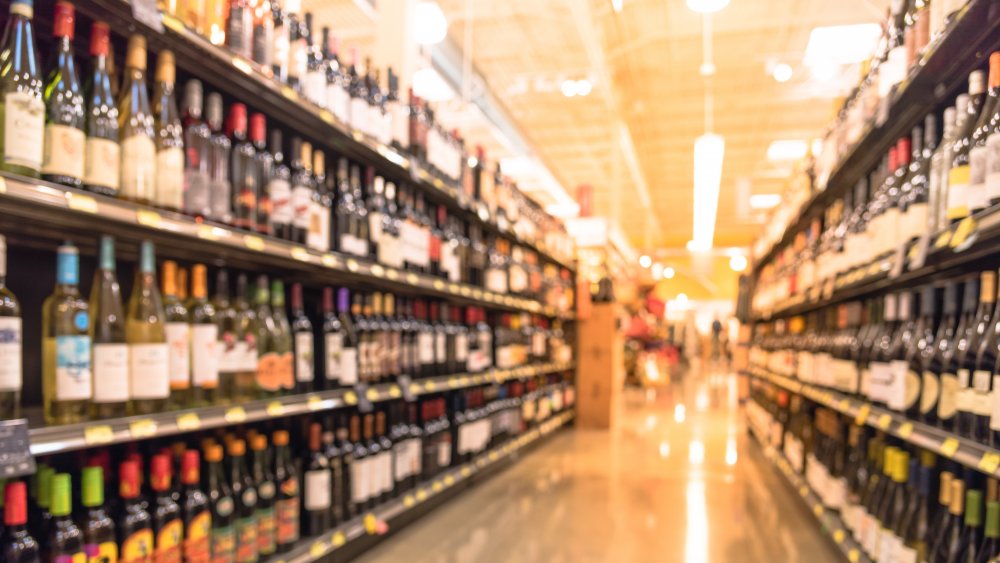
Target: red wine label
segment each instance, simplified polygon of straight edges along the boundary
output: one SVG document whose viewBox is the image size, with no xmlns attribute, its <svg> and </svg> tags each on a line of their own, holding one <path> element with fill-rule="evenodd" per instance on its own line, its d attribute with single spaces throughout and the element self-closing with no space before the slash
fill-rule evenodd
<svg viewBox="0 0 1000 563">
<path fill-rule="evenodd" d="M 236 524 L 237 538 L 236 562 L 253 562 L 257 560 L 258 556 L 258 547 L 257 524 L 256 519 L 252 517 L 238 519 Z"/>
<path fill-rule="evenodd" d="M 98 544 L 85 544 L 84 551 L 87 557 L 87 563 L 118 563 L 118 545 L 114 542 L 106 542 Z"/>
<path fill-rule="evenodd" d="M 153 547 L 153 534 L 151 529 L 144 529 L 135 532 L 128 537 L 122 544 L 121 551 L 121 561 L 124 563 L 143 563 L 149 561 L 152 557 L 154 552 Z"/>
<path fill-rule="evenodd" d="M 258 527 L 258 540 L 259 552 L 264 555 L 274 553 L 276 547 L 276 527 L 277 527 L 274 508 L 265 508 L 256 510 L 256 515 Z"/>
<path fill-rule="evenodd" d="M 236 549 L 236 538 L 232 526 L 226 526 L 212 529 L 211 538 L 212 563 L 232 563 Z"/>
<path fill-rule="evenodd" d="M 61 555 L 56 555 L 53 559 L 54 563 L 87 563 L 87 557 L 84 552 L 73 553 L 75 554 Z"/>
<path fill-rule="evenodd" d="M 293 370 L 294 358 L 292 352 L 290 351 L 281 354 L 279 357 L 278 369 L 281 386 L 286 389 L 290 389 L 295 386 L 294 369 Z"/>
<path fill-rule="evenodd" d="M 156 534 L 155 563 L 179 563 L 181 560 L 181 545 L 183 534 L 183 526 L 180 519 L 175 519 L 165 524 Z"/>
<path fill-rule="evenodd" d="M 211 514 L 207 509 L 193 517 L 187 526 L 186 537 L 183 543 L 184 556 L 184 560 L 189 563 L 207 563 L 210 559 L 209 545 L 211 530 Z"/>
<path fill-rule="evenodd" d="M 276 506 L 277 530 L 277 543 L 282 545 L 295 542 L 299 537 L 299 513 L 298 484 L 296 479 L 292 478 L 284 482 L 281 487 L 283 493 L 293 497 L 277 501 Z"/>
<path fill-rule="evenodd" d="M 281 388 L 280 359 L 279 355 L 273 352 L 269 352 L 259 357 L 257 365 L 257 382 L 260 387 L 267 391 L 276 391 Z"/>
</svg>

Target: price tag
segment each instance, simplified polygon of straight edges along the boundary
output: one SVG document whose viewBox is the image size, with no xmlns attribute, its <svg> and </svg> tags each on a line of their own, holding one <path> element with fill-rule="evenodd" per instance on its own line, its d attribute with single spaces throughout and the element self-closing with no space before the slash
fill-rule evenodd
<svg viewBox="0 0 1000 563">
<path fill-rule="evenodd" d="M 369 401 L 375 402 L 379 400 L 380 396 L 379 391 L 374 388 L 369 388 L 366 393 L 366 396 Z"/>
<path fill-rule="evenodd" d="M 468 466 L 463 466 L 460 472 L 462 476 L 468 478 L 471 474 L 471 470 Z"/>
<path fill-rule="evenodd" d="M 293 101 L 298 99 L 298 95 L 296 91 L 292 88 L 288 86 L 282 86 L 281 91 L 282 95 L 288 99 L 293 100 Z"/>
<path fill-rule="evenodd" d="M 354 391 L 348 391 L 344 393 L 343 398 L 345 404 L 352 406 L 357 404 L 358 398 Z"/>
<path fill-rule="evenodd" d="M 894 279 L 900 276 L 905 268 L 906 260 L 906 251 L 907 243 L 904 242 L 898 246 L 892 259 L 891 266 L 889 273 L 889 279 Z"/>
<path fill-rule="evenodd" d="M 135 214 L 137 223 L 151 228 L 160 229 L 162 228 L 162 218 L 159 213 L 151 210 L 143 209 L 138 209 Z"/>
<path fill-rule="evenodd" d="M 857 563 L 860 559 L 860 553 L 858 549 L 854 548 L 848 551 L 848 559 L 850 563 Z"/>
<path fill-rule="evenodd" d="M 433 286 L 435 290 L 440 291 L 444 291 L 445 287 L 445 283 L 441 280 L 437 280 L 437 279 L 433 281 Z"/>
<path fill-rule="evenodd" d="M 432 483 L 432 489 L 434 493 L 439 493 L 443 490 L 443 486 L 441 482 L 442 481 L 436 480 Z"/>
<path fill-rule="evenodd" d="M 412 285 L 418 285 L 419 281 L 419 277 L 415 274 L 411 273 L 408 273 L 406 277 L 407 283 L 411 284 Z"/>
<path fill-rule="evenodd" d="M 361 132 L 357 130 L 353 130 L 352 132 L 352 136 L 356 142 L 363 142 L 364 140 L 364 136 Z"/>
<path fill-rule="evenodd" d="M 155 435 L 158 427 L 155 421 L 148 419 L 140 419 L 130 423 L 129 428 L 131 437 L 135 439 L 147 438 Z"/>
<path fill-rule="evenodd" d="M 316 559 L 322 556 L 326 553 L 327 549 L 326 544 L 321 540 L 317 540 L 311 544 L 310 549 L 310 556 Z"/>
<path fill-rule="evenodd" d="M 404 495 L 403 503 L 405 508 L 412 508 L 416 503 L 416 501 L 413 495 Z"/>
<path fill-rule="evenodd" d="M 934 246 L 935 249 L 940 249 L 946 247 L 949 243 L 951 239 L 952 234 L 950 230 L 945 230 L 944 232 L 940 233 L 935 241 Z"/>
<path fill-rule="evenodd" d="M 470 384 L 470 378 L 466 376 L 460 376 L 458 379 L 458 383 L 459 387 L 468 387 Z"/>
<path fill-rule="evenodd" d="M 394 281 L 398 280 L 399 276 L 399 272 L 394 269 L 390 268 L 386 270 L 386 277 L 391 280 Z"/>
<path fill-rule="evenodd" d="M 376 264 L 371 266 L 370 271 L 371 274 L 376 277 L 383 278 L 385 277 L 385 269 L 380 265 Z"/>
<path fill-rule="evenodd" d="M 233 57 L 232 62 L 233 66 L 242 72 L 248 75 L 253 75 L 253 68 L 250 63 L 246 60 L 240 57 Z"/>
<path fill-rule="evenodd" d="M 137 20 L 161 34 L 164 33 L 163 18 L 155 0 L 130 0 L 132 8 L 133 17 Z"/>
<path fill-rule="evenodd" d="M 397 399 L 401 397 L 402 393 L 401 389 L 398 385 L 392 384 L 389 389 L 389 394 L 391 398 Z"/>
<path fill-rule="evenodd" d="M 200 429 L 201 425 L 200 419 L 197 413 L 186 413 L 177 417 L 176 422 L 178 429 L 185 431 L 191 431 Z"/>
<path fill-rule="evenodd" d="M 449 474 L 444 477 L 443 481 L 445 486 L 449 487 L 455 484 L 455 480 L 453 476 Z"/>
<path fill-rule="evenodd" d="M 970 236 L 972 240 L 976 229 L 976 221 L 972 216 L 968 216 L 959 222 L 949 243 L 950 247 L 958 252 L 965 250 L 967 241 L 971 241 Z"/>
<path fill-rule="evenodd" d="M 378 520 L 373 513 L 369 513 L 364 516 L 363 521 L 364 529 L 368 535 L 373 535 L 377 532 Z"/>
<path fill-rule="evenodd" d="M 455 389 L 458 388 L 458 378 L 453 376 L 451 377 L 450 377 L 448 381 L 448 385 L 451 389 Z"/>
<path fill-rule="evenodd" d="M 822 505 L 817 503 L 813 507 L 813 511 L 815 515 L 815 516 L 819 517 L 823 515 L 824 510 Z"/>
<path fill-rule="evenodd" d="M 836 543 L 841 544 L 846 539 L 846 535 L 843 529 L 836 529 L 833 534 L 833 538 Z"/>
<path fill-rule="evenodd" d="M 321 259 L 323 265 L 328 268 L 339 268 L 339 261 L 335 255 L 329 254 L 324 254 Z"/>
<path fill-rule="evenodd" d="M 498 453 L 495 451 L 491 451 L 488 455 L 489 460 L 495 462 L 499 457 Z"/>
<path fill-rule="evenodd" d="M 456 284 L 452 283 L 451 285 L 450 283 L 448 289 L 450 293 L 455 294 L 459 293 L 459 286 Z"/>
<path fill-rule="evenodd" d="M 359 269 L 359 264 L 356 260 L 352 259 L 348 259 L 346 262 L 347 269 L 352 272 L 357 272 Z"/>
<path fill-rule="evenodd" d="M 892 419 L 891 415 L 887 414 L 882 414 L 879 418 L 877 422 L 877 426 L 883 430 L 887 430 L 891 423 Z"/>
<path fill-rule="evenodd" d="M 913 429 L 913 425 L 909 422 L 904 422 L 900 427 L 898 431 L 899 436 L 904 439 L 908 439 L 912 435 Z"/>
<path fill-rule="evenodd" d="M 282 416 L 285 412 L 285 408 L 283 404 L 279 401 L 272 401 L 267 405 L 266 410 L 267 415 L 273 417 Z"/>
<path fill-rule="evenodd" d="M 345 534 L 341 531 L 336 531 L 332 536 L 331 541 L 332 544 L 336 549 L 346 544 L 346 538 Z"/>
<path fill-rule="evenodd" d="M 317 411 L 323 409 L 323 400 L 317 396 L 313 395 L 308 397 L 307 402 L 307 406 L 310 411 Z"/>
<path fill-rule="evenodd" d="M 427 393 L 431 393 L 436 391 L 437 387 L 436 383 L 431 380 L 427 380 L 424 385 L 424 388 Z"/>
<path fill-rule="evenodd" d="M 320 118 L 325 122 L 329 124 L 334 124 L 334 117 L 332 113 L 326 110 L 320 110 Z"/>
<path fill-rule="evenodd" d="M 1000 465 L 1000 454 L 993 452 L 984 453 L 977 466 L 982 471 L 989 474 L 995 473 Z"/>
<path fill-rule="evenodd" d="M 300 261 L 307 262 L 311 262 L 311 256 L 307 250 L 301 247 L 295 246 L 290 251 L 290 256 L 294 259 Z"/>
<path fill-rule="evenodd" d="M 931 232 L 924 232 L 917 240 L 913 247 L 911 247 L 908 257 L 908 269 L 911 271 L 922 268 L 925 264 L 931 241 Z"/>
<path fill-rule="evenodd" d="M 227 422 L 232 423 L 240 423 L 245 421 L 247 417 L 246 413 L 243 407 L 237 406 L 228 409 L 225 413 L 224 417 Z"/>
<path fill-rule="evenodd" d="M 866 404 L 861 406 L 855 418 L 855 423 L 860 426 L 864 425 L 870 412 L 870 406 Z"/>
<path fill-rule="evenodd" d="M 428 494 L 426 490 L 427 489 L 419 489 L 416 494 L 416 499 L 418 502 L 422 502 L 426 500 L 428 498 Z"/>
<path fill-rule="evenodd" d="M 0 468 L 0 477 L 4 478 L 19 477 L 23 475 L 32 475 L 37 469 L 35 465 L 35 456 L 31 455 L 31 440 L 28 436 L 28 419 L 21 418 L 14 420 L 6 420 L 0 423 L 0 457 L 4 458 Z"/>
<path fill-rule="evenodd" d="M 83 442 L 90 446 L 97 444 L 106 444 L 115 439 L 115 432 L 106 424 L 98 424 L 93 426 L 89 426 L 83 429 Z"/>
<path fill-rule="evenodd" d="M 67 192 L 66 195 L 68 207 L 74 210 L 92 214 L 98 213 L 98 204 L 95 198 L 88 195 L 79 193 Z"/>
<path fill-rule="evenodd" d="M 956 438 L 950 437 L 944 440 L 941 444 L 940 448 L 940 452 L 944 455 L 950 458 L 957 452 L 959 446 L 959 442 Z"/>
<path fill-rule="evenodd" d="M 261 237 L 254 235 L 244 235 L 243 239 L 244 245 L 247 248 L 256 251 L 263 251 L 264 247 L 264 241 Z"/>
</svg>

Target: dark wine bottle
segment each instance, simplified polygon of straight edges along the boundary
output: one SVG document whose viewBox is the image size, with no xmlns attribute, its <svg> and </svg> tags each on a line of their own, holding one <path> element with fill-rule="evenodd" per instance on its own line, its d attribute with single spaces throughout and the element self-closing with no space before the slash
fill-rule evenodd
<svg viewBox="0 0 1000 563">
<path fill-rule="evenodd" d="M 263 558 L 273 555 L 276 551 L 276 531 L 275 506 L 277 490 L 274 473 L 272 472 L 266 435 L 258 434 L 251 438 L 252 463 L 250 473 L 257 490 L 258 499 L 255 516 L 258 526 L 258 536 L 259 554 Z"/>
<path fill-rule="evenodd" d="M 120 561 L 141 560 L 152 557 L 154 550 L 154 540 L 151 516 L 144 506 L 145 502 L 141 495 L 141 469 L 139 463 L 133 460 L 129 460 L 122 463 L 119 470 L 119 494 L 121 498 L 122 506 L 116 526 L 120 548 Z"/>
<path fill-rule="evenodd" d="M 4 489 L 4 528 L 2 538 L 0 542 L 0 553 L 4 561 L 12 563 L 39 563 L 41 550 L 39 544 L 29 531 L 27 524 L 27 487 L 23 481 L 10 480 L 6 483 Z M 111 543 L 113 560 L 117 558 L 117 547 L 112 536 Z"/>
<path fill-rule="evenodd" d="M 222 446 L 215 444 L 209 444 L 204 451 L 207 477 L 205 485 L 211 511 L 211 552 L 212 560 L 218 560 L 231 561 L 235 559 L 237 545 L 234 527 L 235 521 L 235 505 L 231 488 L 226 478 L 222 462 L 223 454 Z"/>
<path fill-rule="evenodd" d="M 180 504 L 183 516 L 184 528 L 185 535 L 183 545 L 184 561 L 204 561 L 209 560 L 210 555 L 212 527 L 212 515 L 208 497 L 201 488 L 200 456 L 197 450 L 188 449 L 184 452 L 181 465 L 180 478 L 182 485 L 182 492 Z"/>
<path fill-rule="evenodd" d="M 185 536 L 181 508 L 171 495 L 171 459 L 169 454 L 158 454 L 152 458 L 150 483 L 154 497 L 152 508 L 155 552 L 154 559 L 158 561 L 178 561 L 182 558 L 183 541 Z"/>
<path fill-rule="evenodd" d="M 51 508 L 52 520 L 50 524 L 49 536 L 46 546 L 46 550 L 53 561 L 74 560 L 85 557 L 84 550 L 84 536 L 73 520 L 72 513 L 72 507 L 71 476 L 66 473 L 59 473 L 52 476 L 51 491 L 52 495 Z M 127 544 L 123 549 L 123 555 L 127 555 Z"/>
<path fill-rule="evenodd" d="M 234 439 L 228 442 L 227 451 L 229 457 L 230 481 L 235 508 L 236 561 L 247 562 L 257 560 L 259 547 L 258 538 L 258 525 L 256 517 L 256 511 L 258 499 L 256 486 L 246 464 L 246 442 L 241 439 Z"/>
<path fill-rule="evenodd" d="M 278 430 L 273 435 L 273 441 L 275 448 L 274 480 L 277 486 L 277 494 L 275 504 L 275 509 L 277 529 L 276 538 L 277 551 L 280 553 L 289 552 L 300 537 L 300 490 L 298 473 L 293 463 L 289 446 L 289 436 L 286 430 Z"/>
<path fill-rule="evenodd" d="M 940 525 L 935 528 L 934 542 L 930 554 L 930 561 L 956 561 L 960 551 L 963 528 L 963 518 L 965 495 L 965 483 L 959 478 L 953 478 L 950 483 L 949 502 L 948 511 L 942 519 Z"/>
<path fill-rule="evenodd" d="M 308 450 L 303 460 L 304 474 L 303 506 L 302 515 L 302 530 L 305 535 L 310 536 L 322 533 L 330 528 L 331 506 L 331 477 L 329 467 L 329 461 L 321 450 L 322 426 L 318 423 L 311 423 L 309 427 L 308 442 Z"/>
<path fill-rule="evenodd" d="M 104 472 L 102 467 L 98 466 L 84 467 L 81 476 L 82 495 L 81 499 L 84 512 L 80 525 L 84 538 L 84 551 L 91 557 L 105 558 L 110 561 L 116 561 L 118 557 L 118 545 L 116 541 L 115 526 L 105 503 L 104 490 Z M 8 504 L 11 500 L 9 496 L 5 500 Z"/>
<path fill-rule="evenodd" d="M 301 393 L 312 392 L 315 388 L 315 366 L 314 341 L 315 337 L 312 324 L 305 312 L 303 302 L 303 292 L 301 284 L 295 282 L 292 286 L 291 297 L 291 328 L 293 339 L 295 361 L 294 365 L 296 386 L 296 392 Z"/>
</svg>

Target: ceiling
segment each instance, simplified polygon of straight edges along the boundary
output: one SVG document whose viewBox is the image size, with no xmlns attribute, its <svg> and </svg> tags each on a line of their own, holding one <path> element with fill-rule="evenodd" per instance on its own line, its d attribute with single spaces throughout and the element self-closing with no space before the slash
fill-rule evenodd
<svg viewBox="0 0 1000 563">
<path fill-rule="evenodd" d="M 610 217 L 620 225 L 634 247 L 647 251 L 659 248 L 683 247 L 692 236 L 693 140 L 704 132 L 706 82 L 698 72 L 703 57 L 703 18 L 686 7 L 685 0 L 623 0 L 622 12 L 613 11 L 611 0 L 437 0 L 448 18 L 450 39 L 462 47 L 470 36 L 473 63 L 555 178 L 572 196 L 580 185 L 593 186 L 595 214 Z M 715 103 L 714 130 L 727 140 L 715 240 L 715 246 L 748 246 L 765 217 L 748 209 L 749 194 L 781 192 L 793 163 L 769 163 L 765 151 L 772 140 L 819 137 L 832 117 L 836 98 L 852 80 L 848 69 L 839 84 L 816 82 L 801 63 L 810 30 L 816 26 L 879 21 L 885 2 L 878 0 L 735 0 L 712 18 L 716 74 L 712 79 Z M 367 0 L 310 0 L 319 21 L 342 22 L 333 28 L 347 44 L 369 49 L 374 26 Z M 595 83 L 591 94 L 566 98 L 559 89 L 563 80 L 586 78 Z M 777 62 L 790 64 L 795 72 L 788 83 L 777 83 L 769 72 Z M 384 7 L 393 0 L 379 0 Z"/>
</svg>

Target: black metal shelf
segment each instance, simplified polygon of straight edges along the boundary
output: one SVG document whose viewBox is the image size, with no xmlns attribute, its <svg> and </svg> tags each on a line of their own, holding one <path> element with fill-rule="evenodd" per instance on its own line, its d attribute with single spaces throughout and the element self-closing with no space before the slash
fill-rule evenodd
<svg viewBox="0 0 1000 563">
<path fill-rule="evenodd" d="M 58 241 L 96 230 L 100 233 L 135 238 L 147 238 L 157 243 L 160 255 L 209 262 L 223 259 L 229 264 L 254 270 L 266 266 L 295 273 L 298 279 L 311 279 L 319 283 L 342 281 L 404 293 L 444 297 L 460 303 L 474 304 L 490 308 L 523 311 L 567 319 L 573 319 L 573 313 L 564 313 L 534 300 L 487 291 L 467 284 L 450 283 L 439 278 L 385 267 L 371 261 L 333 252 L 318 252 L 288 241 L 236 229 L 224 225 L 198 221 L 191 217 L 42 181 L 0 173 L 0 227 L 9 240 L 35 246 L 41 240 Z"/>
<path fill-rule="evenodd" d="M 752 376 L 771 383 L 790 392 L 801 395 L 853 419 L 856 424 L 877 428 L 913 445 L 933 452 L 973 469 L 1000 478 L 1000 450 L 995 449 L 935 427 L 909 419 L 903 415 L 836 391 L 816 386 L 758 368 L 752 368 L 747 372 Z"/>
<path fill-rule="evenodd" d="M 29 431 L 31 453 L 36 456 L 48 455 L 92 447 L 174 435 L 201 430 L 262 421 L 274 417 L 300 415 L 354 406 L 363 398 L 373 403 L 400 399 L 407 395 L 415 397 L 515 379 L 558 373 L 572 369 L 574 364 L 543 364 L 503 370 L 496 369 L 476 374 L 466 373 L 414 380 L 404 389 L 396 383 L 348 388 L 253 401 L 237 405 L 217 406 L 165 412 L 147 416 L 138 416 L 57 426 L 43 426 Z"/>
<path fill-rule="evenodd" d="M 862 548 L 851 535 L 847 526 L 839 512 L 823 505 L 818 494 L 811 488 L 805 480 L 775 448 L 767 443 L 766 438 L 757 435 L 755 431 L 749 432 L 759 443 L 769 461 L 784 475 L 789 485 L 797 491 L 802 500 L 810 510 L 820 526 L 821 531 L 829 535 L 838 548 L 840 554 L 851 563 L 870 563 L 871 561 L 865 554 Z"/>
<path fill-rule="evenodd" d="M 423 483 L 414 490 L 328 532 L 316 537 L 303 539 L 295 549 L 277 559 L 275 563 L 304 563 L 354 554 L 382 540 L 386 534 L 428 512 L 446 500 L 452 498 L 515 459 L 518 455 L 570 422 L 574 416 L 573 410 L 569 410 L 556 415 L 507 443 L 482 454 L 472 461 L 459 467 L 454 468 L 431 480 Z"/>
<path fill-rule="evenodd" d="M 880 112 L 887 118 L 881 123 L 870 123 L 860 140 L 847 152 L 830 176 L 825 190 L 813 194 L 799 211 L 797 220 L 787 227 L 781 239 L 752 264 L 754 275 L 775 258 L 780 250 L 789 245 L 808 224 L 836 199 L 841 198 L 874 168 L 889 148 L 905 135 L 929 113 L 939 107 L 949 95 L 963 88 L 971 71 L 984 66 L 991 49 L 1000 46 L 1000 4 L 993 0 L 971 0 L 956 16 L 945 33 L 941 34 L 933 44 L 928 47 L 904 81 L 897 85 L 891 97 L 883 103 L 889 103 L 888 111 Z"/>
<path fill-rule="evenodd" d="M 527 242 L 508 229 L 501 229 L 493 219 L 483 220 L 459 186 L 445 182 L 429 173 L 414 159 L 338 121 L 332 112 L 318 107 L 301 97 L 294 89 L 271 78 L 254 62 L 230 52 L 185 26 L 179 19 L 166 14 L 162 15 L 163 33 L 134 18 L 130 3 L 125 0 L 79 0 L 74 3 L 78 12 L 91 18 L 107 21 L 114 32 L 121 35 L 136 32 L 146 36 L 150 53 L 168 49 L 174 52 L 178 68 L 202 81 L 210 87 L 265 113 L 269 119 L 282 124 L 337 154 L 374 166 L 390 179 L 408 181 L 420 186 L 429 198 L 461 212 L 466 219 L 479 222 L 489 231 L 500 234 L 534 250 L 545 260 L 573 271 L 573 265 L 553 255 L 544 248 Z"/>
</svg>

